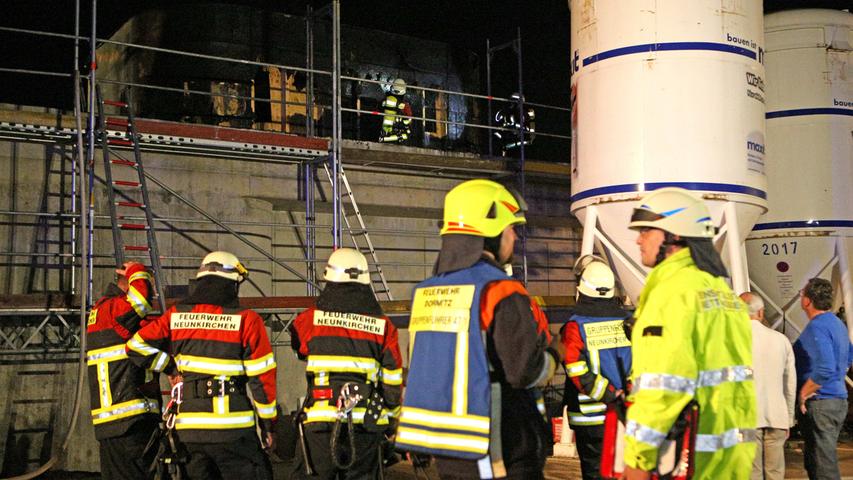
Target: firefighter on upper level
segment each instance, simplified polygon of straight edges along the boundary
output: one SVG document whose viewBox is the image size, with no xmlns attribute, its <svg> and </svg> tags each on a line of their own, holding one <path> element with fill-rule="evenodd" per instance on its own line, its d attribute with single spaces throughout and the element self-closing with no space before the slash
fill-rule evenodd
<svg viewBox="0 0 853 480">
<path fill-rule="evenodd" d="M 183 380 L 181 389 L 182 402 L 176 416 L 175 427 L 190 456 L 186 469 L 189 479 L 245 478 L 272 479 L 271 465 L 257 437 L 256 426 L 260 427 L 264 447 L 271 449 L 273 445 L 273 427 L 277 418 L 276 397 L 276 365 L 263 321 L 253 310 L 240 308 L 238 296 L 240 284 L 249 273 L 236 257 L 228 252 L 217 251 L 209 254 L 203 259 L 190 295 L 178 304 L 168 309 L 165 314 L 136 333 L 127 344 L 128 355 L 136 364 L 172 375 L 178 372 Z M 246 392 L 251 389 L 251 400 Z"/>
<path fill-rule="evenodd" d="M 380 136 L 379 141 L 385 143 L 405 143 L 408 139 L 411 133 L 411 118 L 405 118 L 412 116 L 412 110 L 410 104 L 406 102 L 405 97 L 407 84 L 403 79 L 399 78 L 392 83 L 391 87 L 382 104 L 383 113 L 382 130 Z"/>
<path fill-rule="evenodd" d="M 341 247 L 329 257 L 324 276 L 327 283 L 315 306 L 301 313 L 291 325 L 292 346 L 300 358 L 307 361 L 306 372 L 308 392 L 301 414 L 308 459 L 300 457 L 294 472 L 296 478 L 379 478 L 382 459 L 381 448 L 386 432 L 391 430 L 398 414 L 402 380 L 402 363 L 396 328 L 384 314 L 370 286 L 370 275 L 367 260 L 358 250 Z M 349 429 L 346 419 L 339 416 L 338 400 L 347 394 L 359 397 L 351 406 L 353 429 Z M 306 461 L 315 470 L 315 476 L 305 476 Z"/>
<path fill-rule="evenodd" d="M 513 93 L 511 97 L 512 102 L 495 114 L 495 123 L 502 130 L 494 130 L 493 134 L 501 146 L 503 156 L 511 156 L 520 149 L 521 145 L 531 145 L 535 137 L 535 112 L 533 108 L 524 105 L 524 97 L 518 93 Z M 524 114 L 519 114 L 522 109 Z"/>
<path fill-rule="evenodd" d="M 101 476 L 105 479 L 148 479 L 148 464 L 143 459 L 143 451 L 153 432 L 158 428 L 159 406 L 159 384 L 152 373 L 129 362 L 124 345 L 140 327 L 146 315 L 151 311 L 152 277 L 142 264 L 135 262 L 126 262 L 121 269 L 116 269 L 117 281 L 109 285 L 105 294 L 92 308 L 88 316 L 87 335 L 88 341 L 87 360 L 92 410 L 92 419 L 100 450 Z"/>
</svg>

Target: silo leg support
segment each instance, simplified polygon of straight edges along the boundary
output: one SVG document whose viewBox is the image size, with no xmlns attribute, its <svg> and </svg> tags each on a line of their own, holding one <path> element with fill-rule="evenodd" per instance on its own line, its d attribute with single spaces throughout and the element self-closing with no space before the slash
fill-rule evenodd
<svg viewBox="0 0 853 480">
<path fill-rule="evenodd" d="M 836 254 L 838 261 L 840 281 L 840 285 L 844 304 L 846 321 L 848 326 L 848 332 L 853 342 L 853 277 L 851 277 L 849 254 L 846 243 L 846 237 L 840 236 L 836 238 Z"/>
</svg>

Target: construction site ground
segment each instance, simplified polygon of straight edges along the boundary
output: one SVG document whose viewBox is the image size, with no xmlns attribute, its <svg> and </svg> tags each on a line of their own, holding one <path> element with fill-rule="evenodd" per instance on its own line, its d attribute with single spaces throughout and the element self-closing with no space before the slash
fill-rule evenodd
<svg viewBox="0 0 853 480">
<path fill-rule="evenodd" d="M 557 480 L 580 479 L 580 470 L 578 458 L 551 457 L 547 460 L 544 477 L 548 480 Z M 803 467 L 802 442 L 796 440 L 788 443 L 786 447 L 786 479 L 808 479 Z M 841 467 L 842 479 L 853 480 L 853 438 L 846 438 L 838 445 L 838 454 Z M 406 461 L 402 461 L 387 470 L 385 480 L 423 480 L 425 475 L 416 476 L 411 464 Z M 61 479 L 90 480 L 99 479 L 100 475 L 96 474 L 75 472 L 51 472 L 39 478 L 60 480 Z M 292 478 L 293 463 L 288 461 L 274 463 L 274 479 L 283 480 Z M 430 480 L 437 480 L 439 476 L 435 468 L 431 467 L 425 472 Z"/>
<path fill-rule="evenodd" d="M 546 480 L 565 480 L 581 478 L 579 461 L 577 457 L 572 458 L 562 457 L 551 457 L 546 461 L 545 476 Z M 787 444 L 786 451 L 786 479 L 808 479 L 803 466 L 802 441 L 792 441 Z M 838 444 L 838 454 L 841 465 L 842 478 L 846 480 L 853 480 L 853 437 Z M 386 480 L 424 480 L 424 474 L 416 475 L 410 462 L 402 461 L 386 471 Z M 274 465 L 276 480 L 282 480 L 292 478 L 292 465 L 289 461 Z M 440 477 L 433 466 L 426 472 L 429 479 L 436 480 Z"/>
</svg>

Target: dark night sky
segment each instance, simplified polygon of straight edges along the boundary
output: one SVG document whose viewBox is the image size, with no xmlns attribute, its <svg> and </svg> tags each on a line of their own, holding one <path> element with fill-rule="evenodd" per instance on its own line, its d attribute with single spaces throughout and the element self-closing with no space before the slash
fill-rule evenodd
<svg viewBox="0 0 853 480">
<path fill-rule="evenodd" d="M 342 23 L 448 42 L 479 53 L 484 51 L 486 37 L 495 44 L 514 39 L 516 28 L 521 26 L 524 60 L 525 90 L 529 101 L 563 105 L 568 103 L 569 12 L 567 0 L 465 0 L 395 1 L 341 0 Z M 0 66 L 53 71 L 71 71 L 70 42 L 61 40 L 46 41 L 0 31 L 3 53 Z M 72 0 L 48 0 L 41 2 L 30 0 L 4 0 L 0 6 L 0 25 L 72 33 L 74 13 Z M 36 105 L 68 104 L 70 87 L 61 81 L 49 81 L 0 73 L 0 102 Z M 126 19 L 148 8 L 179 3 L 201 4 L 210 3 L 199 0 L 100 0 L 98 4 L 98 22 L 99 36 L 107 36 L 123 24 Z M 303 16 L 307 2 L 318 8 L 328 4 L 329 0 L 262 1 L 258 0 L 224 0 L 219 2 L 254 6 Z M 764 0 L 765 12 L 805 7 L 850 8 L 850 0 Z M 81 0 L 83 11 L 81 27 L 84 35 L 89 31 L 91 0 Z"/>
</svg>

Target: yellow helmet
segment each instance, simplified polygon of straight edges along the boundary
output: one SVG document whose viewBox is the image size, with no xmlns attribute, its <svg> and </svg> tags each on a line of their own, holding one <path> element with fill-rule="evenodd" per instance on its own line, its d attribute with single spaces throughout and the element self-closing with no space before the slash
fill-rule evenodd
<svg viewBox="0 0 853 480">
<path fill-rule="evenodd" d="M 243 266 L 235 255 L 229 252 L 221 251 L 214 251 L 205 256 L 195 278 L 211 275 L 222 277 L 237 282 L 242 282 L 249 274 L 248 270 Z"/>
<path fill-rule="evenodd" d="M 629 229 L 655 228 L 683 237 L 706 238 L 713 238 L 716 232 L 716 228 L 713 222 L 708 208 L 702 199 L 685 189 L 674 187 L 666 187 L 651 192 L 642 199 L 640 206 L 635 208 L 629 224 Z"/>
<path fill-rule="evenodd" d="M 440 235 L 461 234 L 485 237 L 489 238 L 499 236 L 507 226 L 526 223 L 525 213 L 528 209 L 526 204 L 520 195 L 493 181 L 484 179 L 468 180 L 449 191 L 445 198 L 443 224 Z"/>
</svg>

